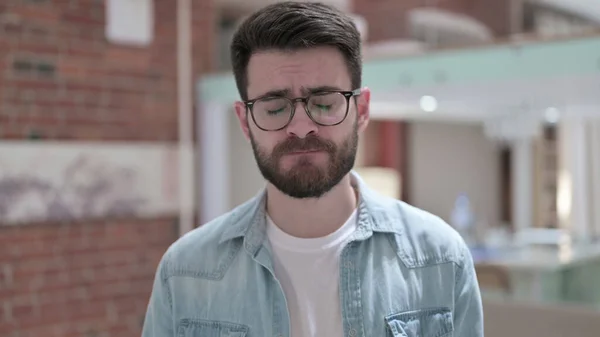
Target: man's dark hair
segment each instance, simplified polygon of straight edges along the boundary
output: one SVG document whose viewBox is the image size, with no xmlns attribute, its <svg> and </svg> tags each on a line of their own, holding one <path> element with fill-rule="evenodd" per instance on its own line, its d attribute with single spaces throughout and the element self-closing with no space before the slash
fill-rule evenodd
<svg viewBox="0 0 600 337">
<path fill-rule="evenodd" d="M 307 2 L 293 2 L 289 1 L 269 5 L 254 13 L 245 20 L 234 34 L 230 48 L 232 65 L 237 87 L 242 99 L 247 100 L 247 88 L 248 84 L 247 73 L 247 68 L 251 56 L 256 52 L 270 50 L 292 51 L 316 47 L 329 46 L 336 47 L 344 56 L 352 83 L 352 90 L 361 87 L 362 64 L 360 35 L 353 21 L 342 12 L 332 7 L 321 3 Z"/>
</svg>

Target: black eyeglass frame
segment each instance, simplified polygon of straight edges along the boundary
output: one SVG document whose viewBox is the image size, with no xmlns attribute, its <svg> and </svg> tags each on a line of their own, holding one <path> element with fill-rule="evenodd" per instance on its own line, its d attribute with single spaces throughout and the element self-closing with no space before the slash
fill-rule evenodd
<svg viewBox="0 0 600 337">
<path fill-rule="evenodd" d="M 246 108 L 246 115 L 250 110 L 250 114 L 255 125 L 260 129 L 264 131 L 279 131 L 287 127 L 292 121 L 296 111 L 296 103 L 301 102 L 303 103 L 305 112 L 314 123 L 321 126 L 335 126 L 341 124 L 348 116 L 350 104 L 350 98 L 358 96 L 362 93 L 361 88 L 350 91 L 334 90 L 322 91 L 316 92 L 304 97 L 292 98 L 294 99 L 282 96 L 263 96 L 251 100 L 243 101 Z M 266 129 L 260 126 L 256 121 L 253 110 L 253 106 L 257 101 L 271 98 L 284 99 L 291 103 L 292 109 L 289 119 L 282 127 L 275 129 Z M 330 94 L 333 93 L 337 93 L 343 95 L 346 99 L 346 110 L 343 117 L 339 122 L 332 124 L 323 124 L 315 120 L 309 111 L 308 106 L 308 102 L 312 96 Z"/>
</svg>

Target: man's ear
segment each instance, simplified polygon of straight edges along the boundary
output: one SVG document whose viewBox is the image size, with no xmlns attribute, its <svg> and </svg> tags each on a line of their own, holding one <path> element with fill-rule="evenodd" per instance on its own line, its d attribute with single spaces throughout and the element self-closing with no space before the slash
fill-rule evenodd
<svg viewBox="0 0 600 337">
<path fill-rule="evenodd" d="M 369 88 L 365 87 L 365 88 L 361 89 L 361 94 L 357 98 L 357 115 L 358 131 L 361 132 L 366 128 L 369 122 L 370 118 L 370 95 L 371 93 Z"/>
<path fill-rule="evenodd" d="M 240 126 L 241 129 L 245 137 L 249 142 L 250 140 L 250 134 L 248 117 L 249 117 L 246 106 L 243 102 L 238 101 L 234 103 L 234 107 Z"/>
</svg>

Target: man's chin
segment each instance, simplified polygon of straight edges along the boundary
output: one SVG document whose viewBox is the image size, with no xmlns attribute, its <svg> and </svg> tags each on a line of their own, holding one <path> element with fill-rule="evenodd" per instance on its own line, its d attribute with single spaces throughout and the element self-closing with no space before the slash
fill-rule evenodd
<svg viewBox="0 0 600 337">
<path fill-rule="evenodd" d="M 293 183 L 289 182 L 282 185 L 276 186 L 281 192 L 293 198 L 297 199 L 301 199 L 318 198 L 324 195 L 328 190 L 324 190 L 325 182 L 308 181 L 300 182 L 297 181 Z"/>
<path fill-rule="evenodd" d="M 283 172 L 280 171 L 277 178 L 272 182 L 287 195 L 292 190 L 297 191 L 291 194 L 298 195 L 311 194 L 311 191 L 317 190 L 327 184 L 327 178 L 324 171 L 315 167 L 294 167 L 293 169 Z"/>
<path fill-rule="evenodd" d="M 312 164 L 303 164 L 299 165 L 295 165 L 287 170 L 280 170 L 279 176 L 284 180 L 293 181 L 305 181 L 310 182 L 315 181 L 319 181 L 325 178 L 326 174 L 326 168 L 324 167 L 322 168 L 316 165 Z"/>
<path fill-rule="evenodd" d="M 329 165 L 329 161 L 324 158 L 320 158 L 317 160 L 302 158 L 304 159 L 297 159 L 289 158 L 292 160 L 287 160 L 288 158 L 283 158 L 279 163 L 279 172 L 286 174 L 295 170 L 304 170 L 312 168 L 320 170 L 326 170 Z"/>
</svg>

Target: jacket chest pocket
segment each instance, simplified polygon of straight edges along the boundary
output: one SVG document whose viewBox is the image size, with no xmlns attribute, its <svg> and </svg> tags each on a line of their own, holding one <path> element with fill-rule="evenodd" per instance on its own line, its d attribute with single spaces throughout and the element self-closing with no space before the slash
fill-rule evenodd
<svg viewBox="0 0 600 337">
<path fill-rule="evenodd" d="M 396 313 L 385 317 L 389 337 L 451 337 L 453 330 L 453 317 L 450 308 L 434 308 Z"/>
<path fill-rule="evenodd" d="M 245 325 L 226 322 L 191 319 L 184 319 L 180 321 L 178 329 L 178 337 L 246 337 L 249 331 L 249 327 Z"/>
</svg>

